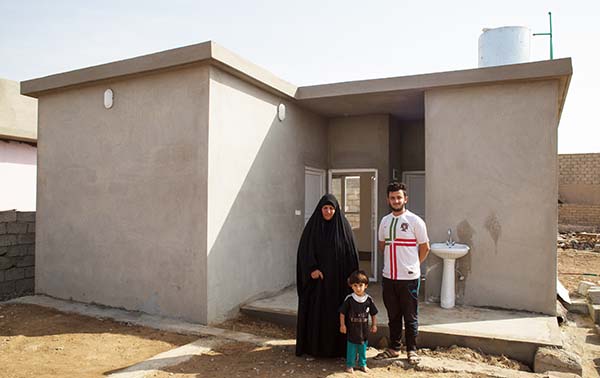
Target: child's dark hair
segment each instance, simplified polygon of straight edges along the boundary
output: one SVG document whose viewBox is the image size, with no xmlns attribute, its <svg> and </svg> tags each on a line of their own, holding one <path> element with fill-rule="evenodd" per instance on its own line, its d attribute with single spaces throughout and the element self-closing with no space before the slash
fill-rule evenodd
<svg viewBox="0 0 600 378">
<path fill-rule="evenodd" d="M 348 283 L 349 285 L 362 283 L 368 285 L 369 281 L 368 275 L 362 270 L 358 270 L 356 271 L 355 271 L 350 275 L 348 279 Z"/>
<path fill-rule="evenodd" d="M 404 183 L 400 183 L 396 181 L 391 181 L 387 187 L 387 193 L 389 196 L 389 193 L 398 191 L 402 190 L 404 194 L 405 198 L 407 195 L 407 189 L 405 184 Z"/>
</svg>

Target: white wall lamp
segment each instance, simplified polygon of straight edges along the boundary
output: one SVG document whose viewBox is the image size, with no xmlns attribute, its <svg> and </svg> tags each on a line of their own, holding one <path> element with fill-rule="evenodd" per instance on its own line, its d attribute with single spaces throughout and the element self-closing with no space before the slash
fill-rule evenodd
<svg viewBox="0 0 600 378">
<path fill-rule="evenodd" d="M 104 93 L 104 106 L 107 110 L 108 109 L 112 108 L 114 100 L 114 94 L 112 90 L 113 89 L 108 88 L 110 89 L 106 89 Z"/>
<path fill-rule="evenodd" d="M 286 117 L 286 108 L 284 104 L 282 103 L 280 103 L 277 108 L 277 114 L 279 121 L 283 121 Z"/>
</svg>

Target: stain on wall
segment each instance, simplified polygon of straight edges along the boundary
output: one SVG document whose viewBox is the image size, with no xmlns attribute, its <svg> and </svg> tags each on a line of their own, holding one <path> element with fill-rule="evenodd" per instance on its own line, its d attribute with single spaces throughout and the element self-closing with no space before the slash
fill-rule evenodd
<svg viewBox="0 0 600 378">
<path fill-rule="evenodd" d="M 495 246 L 495 252 L 497 255 L 498 249 L 498 241 L 500 237 L 502 232 L 502 228 L 500 223 L 496 215 L 497 214 L 491 214 L 486 218 L 484 226 L 489 233 L 494 242 Z"/>
</svg>

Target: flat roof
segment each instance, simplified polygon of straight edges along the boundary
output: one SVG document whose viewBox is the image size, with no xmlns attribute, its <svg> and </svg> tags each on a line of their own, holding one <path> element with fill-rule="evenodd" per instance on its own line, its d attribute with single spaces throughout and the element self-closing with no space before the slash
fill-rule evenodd
<svg viewBox="0 0 600 378">
<path fill-rule="evenodd" d="M 252 63 L 211 41 L 179 48 L 85 68 L 34 79 L 21 82 L 21 94 L 33 97 L 39 97 L 46 93 L 66 88 L 96 83 L 106 80 L 140 75 L 165 70 L 173 69 L 196 64 L 212 64 L 268 90 L 293 98 L 295 94 L 297 87 L 277 77 L 266 70 Z"/>
<path fill-rule="evenodd" d="M 424 91 L 435 89 L 504 83 L 511 82 L 556 79 L 560 82 L 559 108 L 561 113 L 572 74 L 571 58 L 560 59 L 444 72 L 338 83 L 300 87 L 295 97 L 310 109 L 318 113 L 332 116 L 365 114 L 371 111 L 393 114 L 402 119 L 422 119 L 424 112 Z"/>
<path fill-rule="evenodd" d="M 430 89 L 469 86 L 521 81 L 556 79 L 560 82 L 559 108 L 562 112 L 572 73 L 571 58 L 480 68 L 416 75 L 298 87 L 277 77 L 268 71 L 246 60 L 212 41 L 202 43 L 142 56 L 21 82 L 21 93 L 28 96 L 35 97 L 66 88 L 91 84 L 111 79 L 140 75 L 192 65 L 205 64 L 213 65 L 270 92 L 291 100 L 319 114 L 331 117 L 362 114 L 374 114 L 389 113 L 403 119 L 422 119 L 424 112 L 424 92 Z"/>
</svg>

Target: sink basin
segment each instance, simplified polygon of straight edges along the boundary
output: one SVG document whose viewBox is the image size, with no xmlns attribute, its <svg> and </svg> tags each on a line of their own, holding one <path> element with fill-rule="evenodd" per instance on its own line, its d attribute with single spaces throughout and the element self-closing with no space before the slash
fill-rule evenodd
<svg viewBox="0 0 600 378">
<path fill-rule="evenodd" d="M 433 243 L 430 247 L 432 253 L 439 257 L 443 259 L 457 259 L 467 254 L 470 249 L 468 245 L 456 243 L 450 247 L 445 243 Z"/>
<path fill-rule="evenodd" d="M 445 243 L 433 243 L 430 247 L 431 252 L 437 256 L 443 259 L 443 267 L 441 293 L 440 299 L 440 304 L 442 308 L 453 308 L 455 305 L 455 260 L 466 255 L 470 248 L 468 245 L 456 243 L 450 246 Z"/>
</svg>

